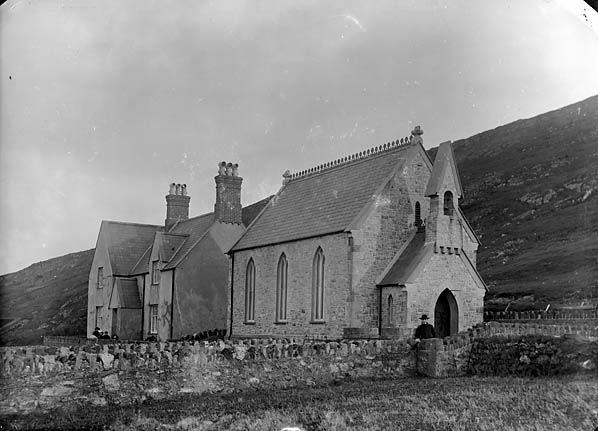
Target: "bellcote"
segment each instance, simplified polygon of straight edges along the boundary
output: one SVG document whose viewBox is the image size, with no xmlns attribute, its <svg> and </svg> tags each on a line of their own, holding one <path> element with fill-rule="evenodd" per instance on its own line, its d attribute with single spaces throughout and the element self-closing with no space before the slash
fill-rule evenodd
<svg viewBox="0 0 598 431">
<path fill-rule="evenodd" d="M 462 190 L 458 172 L 457 165 L 455 160 L 451 142 L 448 141 L 440 144 L 438 150 L 434 163 L 431 175 L 426 188 L 425 195 L 429 197 L 441 195 L 448 190 L 455 194 L 457 199 L 462 198 Z"/>
</svg>

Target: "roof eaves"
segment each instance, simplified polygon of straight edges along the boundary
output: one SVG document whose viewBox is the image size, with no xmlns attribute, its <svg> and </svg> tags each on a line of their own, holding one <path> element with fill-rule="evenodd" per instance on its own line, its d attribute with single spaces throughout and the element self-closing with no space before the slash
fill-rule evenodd
<svg viewBox="0 0 598 431">
<path fill-rule="evenodd" d="M 346 233 L 346 230 L 337 230 L 335 231 L 327 232 L 311 235 L 301 237 L 297 237 L 281 241 L 267 243 L 253 246 L 245 247 L 233 250 L 231 249 L 228 254 L 232 253 L 252 249 L 256 249 L 271 246 L 300 241 L 309 239 L 331 235 L 342 233 Z"/>
</svg>

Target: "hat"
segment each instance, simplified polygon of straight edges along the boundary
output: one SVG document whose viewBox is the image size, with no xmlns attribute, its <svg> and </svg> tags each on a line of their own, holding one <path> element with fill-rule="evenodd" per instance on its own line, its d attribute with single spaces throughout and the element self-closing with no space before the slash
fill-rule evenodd
<svg viewBox="0 0 598 431">
<path fill-rule="evenodd" d="M 428 320 L 429 318 L 426 314 L 422 314 L 422 315 L 419 320 Z"/>
</svg>

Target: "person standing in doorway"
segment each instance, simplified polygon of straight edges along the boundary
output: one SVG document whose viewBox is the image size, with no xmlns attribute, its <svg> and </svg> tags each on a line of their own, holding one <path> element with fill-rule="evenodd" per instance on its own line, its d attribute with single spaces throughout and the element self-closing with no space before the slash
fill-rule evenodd
<svg viewBox="0 0 598 431">
<path fill-rule="evenodd" d="M 426 321 L 430 318 L 424 313 L 419 319 L 423 322 L 416 328 L 414 338 L 417 339 L 422 339 L 435 338 L 436 336 L 435 330 L 433 326 Z"/>
</svg>

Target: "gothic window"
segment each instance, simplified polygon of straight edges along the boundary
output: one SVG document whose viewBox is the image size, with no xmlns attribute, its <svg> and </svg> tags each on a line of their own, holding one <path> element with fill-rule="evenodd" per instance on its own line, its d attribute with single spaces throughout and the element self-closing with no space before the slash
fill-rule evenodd
<svg viewBox="0 0 598 431">
<path fill-rule="evenodd" d="M 454 216 L 453 215 L 453 195 L 451 191 L 446 191 L 444 195 L 444 215 Z"/>
<path fill-rule="evenodd" d="M 157 304 L 155 305 L 151 305 L 149 306 L 150 310 L 150 331 L 148 331 L 152 334 L 157 334 L 158 320 L 158 306 Z"/>
<path fill-rule="evenodd" d="M 152 284 L 159 284 L 160 280 L 160 276 L 159 261 L 157 260 L 152 262 Z"/>
<path fill-rule="evenodd" d="M 324 254 L 321 248 L 318 247 L 313 260 L 312 287 L 312 321 L 316 322 L 324 320 L 324 265 L 325 261 Z"/>
<path fill-rule="evenodd" d="M 277 271 L 277 285 L 276 320 L 278 322 L 285 322 L 287 319 L 287 273 L 288 265 L 286 257 L 284 253 L 280 257 L 278 264 Z"/>
<path fill-rule="evenodd" d="M 389 327 L 393 326 L 393 299 L 392 295 L 389 295 L 388 298 L 388 325 Z"/>
<path fill-rule="evenodd" d="M 422 223 L 421 216 L 421 207 L 419 202 L 416 202 L 415 205 L 415 226 L 417 227 L 421 227 Z"/>
<path fill-rule="evenodd" d="M 253 259 L 250 259 L 247 265 L 246 271 L 245 284 L 245 322 L 254 322 L 255 304 L 255 267 Z"/>
<path fill-rule="evenodd" d="M 103 267 L 99 267 L 97 271 L 97 274 L 96 287 L 99 289 L 103 288 Z"/>
</svg>

